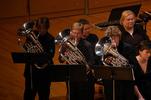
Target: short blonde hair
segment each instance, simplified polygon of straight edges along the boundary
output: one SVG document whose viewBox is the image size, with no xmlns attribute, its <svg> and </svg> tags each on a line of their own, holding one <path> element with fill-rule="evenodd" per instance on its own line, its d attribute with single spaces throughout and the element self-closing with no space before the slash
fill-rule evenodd
<svg viewBox="0 0 151 100">
<path fill-rule="evenodd" d="M 122 12 L 120 20 L 120 22 L 121 26 L 123 23 L 123 21 L 127 16 L 132 15 L 136 16 L 134 12 L 130 10 L 126 10 Z"/>
<path fill-rule="evenodd" d="M 78 29 L 82 31 L 83 31 L 83 25 L 81 23 L 75 22 L 74 24 L 73 22 L 72 29 Z"/>
<path fill-rule="evenodd" d="M 108 26 L 105 32 L 105 36 L 109 36 L 109 37 L 113 36 L 117 36 L 121 37 L 121 33 L 122 34 L 119 28 L 117 27 L 119 26 Z"/>
</svg>

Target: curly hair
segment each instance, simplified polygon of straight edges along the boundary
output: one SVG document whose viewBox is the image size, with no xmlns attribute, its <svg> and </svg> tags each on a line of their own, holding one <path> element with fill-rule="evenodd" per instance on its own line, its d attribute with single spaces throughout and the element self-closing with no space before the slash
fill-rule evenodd
<svg viewBox="0 0 151 100">
<path fill-rule="evenodd" d="M 121 33 L 122 34 L 119 28 L 117 27 L 119 26 L 108 26 L 105 32 L 105 36 L 109 36 L 109 37 L 113 36 L 117 36 L 121 37 Z"/>
</svg>

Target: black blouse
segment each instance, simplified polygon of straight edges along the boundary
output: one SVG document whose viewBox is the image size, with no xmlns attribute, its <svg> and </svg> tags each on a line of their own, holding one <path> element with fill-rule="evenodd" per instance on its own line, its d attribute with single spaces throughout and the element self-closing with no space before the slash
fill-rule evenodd
<svg viewBox="0 0 151 100">
<path fill-rule="evenodd" d="M 142 25 L 138 24 L 135 24 L 134 26 L 134 30 L 133 35 L 131 35 L 125 30 L 123 26 L 119 26 L 120 30 L 121 30 L 122 34 L 121 40 L 125 42 L 134 46 L 136 46 L 143 40 L 149 40 L 149 39 L 148 35 L 147 35 L 145 30 L 143 29 Z"/>
<path fill-rule="evenodd" d="M 145 99 L 146 100 L 151 100 L 151 57 L 149 60 L 147 66 L 147 71 L 144 73 L 136 58 L 136 57 L 132 59 L 131 62 L 133 65 L 135 79 L 135 83 L 137 86 L 139 90 Z"/>
</svg>

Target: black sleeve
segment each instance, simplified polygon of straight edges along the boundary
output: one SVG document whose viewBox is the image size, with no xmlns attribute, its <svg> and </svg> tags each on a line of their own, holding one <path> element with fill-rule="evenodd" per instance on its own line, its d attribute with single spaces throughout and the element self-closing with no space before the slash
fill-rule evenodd
<svg viewBox="0 0 151 100">
<path fill-rule="evenodd" d="M 55 44 L 54 37 L 52 37 L 52 39 L 49 44 L 50 45 L 49 48 L 50 51 L 49 51 L 51 55 L 51 57 L 54 57 L 55 51 Z"/>
<path fill-rule="evenodd" d="M 47 37 L 49 38 L 45 38 L 48 40 L 45 40 L 45 43 L 43 47 L 44 47 L 44 51 L 46 51 L 44 53 L 46 57 L 47 55 L 47 59 L 51 62 L 49 63 L 53 63 L 53 58 L 55 54 L 55 44 L 54 37 L 50 35 L 50 36 Z"/>
<path fill-rule="evenodd" d="M 86 49 L 85 47 L 85 52 L 83 52 L 89 65 L 92 66 L 94 65 L 94 53 L 92 45 L 87 41 L 85 39 L 85 43 Z"/>
</svg>

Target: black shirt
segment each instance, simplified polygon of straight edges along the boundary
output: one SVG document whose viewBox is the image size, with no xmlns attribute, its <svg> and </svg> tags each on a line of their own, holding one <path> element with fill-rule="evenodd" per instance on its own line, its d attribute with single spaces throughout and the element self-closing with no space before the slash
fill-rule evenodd
<svg viewBox="0 0 151 100">
<path fill-rule="evenodd" d="M 120 29 L 122 33 L 121 40 L 125 42 L 134 46 L 134 47 L 138 45 L 142 40 L 149 40 L 149 38 L 146 33 L 146 32 L 140 24 L 135 24 L 134 26 L 134 30 L 133 35 L 129 35 L 131 34 L 129 33 L 125 30 L 123 26 L 119 26 Z"/>
<path fill-rule="evenodd" d="M 93 65 L 94 63 L 94 53 L 92 52 L 94 52 L 92 48 L 92 46 L 87 40 L 81 39 L 78 44 L 77 46 L 78 48 L 82 53 L 85 57 L 87 62 L 88 62 L 89 65 Z"/>
<path fill-rule="evenodd" d="M 39 35 L 38 40 L 40 43 L 44 51 L 45 52 L 43 52 L 39 54 L 34 54 L 36 55 L 40 55 L 39 59 L 38 57 L 38 62 L 35 63 L 34 61 L 34 63 L 30 62 L 29 64 L 28 61 L 25 65 L 25 72 L 24 73 L 25 77 L 28 76 L 29 76 L 30 70 L 30 66 L 32 66 L 33 71 L 37 72 L 38 71 L 40 70 L 34 66 L 34 64 L 38 64 L 39 65 L 48 63 L 46 64 L 50 65 L 53 64 L 53 59 L 55 51 L 55 48 L 54 37 L 47 32 L 45 35 Z M 36 32 L 35 34 L 37 34 Z M 32 59 L 31 57 L 30 59 Z"/>
<path fill-rule="evenodd" d="M 151 57 L 149 60 L 147 65 L 147 69 L 146 73 L 144 73 L 136 58 L 137 57 L 133 57 L 130 61 L 132 62 L 130 63 L 134 66 L 133 69 L 134 69 L 135 83 L 137 86 L 139 90 L 145 99 L 146 100 L 151 100 L 151 91 L 150 93 L 151 87 Z"/>
</svg>

